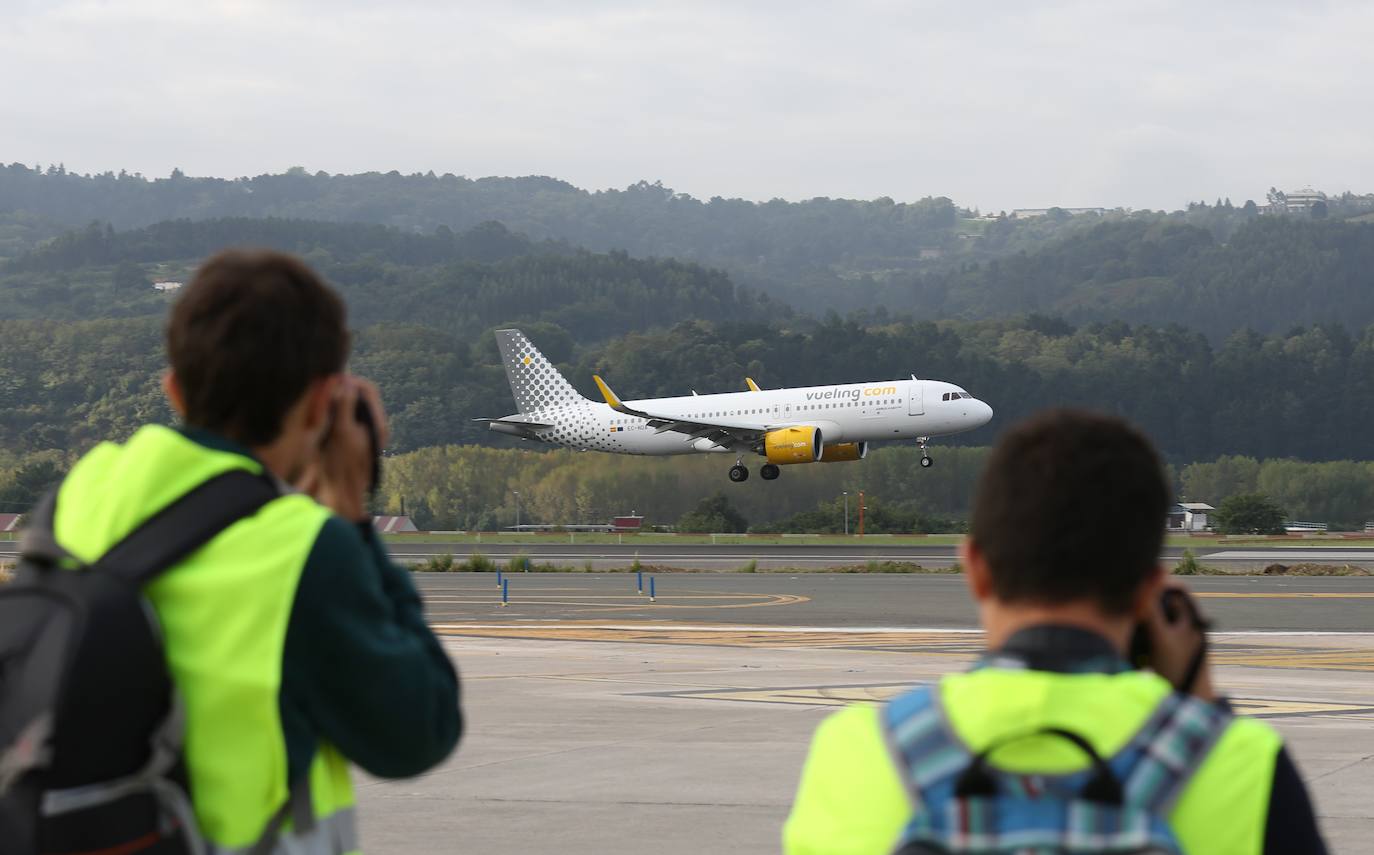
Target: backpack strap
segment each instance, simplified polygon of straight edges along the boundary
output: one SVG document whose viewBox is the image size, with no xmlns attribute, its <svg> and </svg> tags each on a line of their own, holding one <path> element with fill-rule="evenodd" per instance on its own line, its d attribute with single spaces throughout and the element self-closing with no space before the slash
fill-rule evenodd
<svg viewBox="0 0 1374 855">
<path fill-rule="evenodd" d="M 1140 805 L 1158 814 L 1166 814 L 1235 718 L 1226 710 L 1195 697 L 1175 693 L 1166 698 L 1126 749 L 1119 753 L 1112 763 L 1123 776 L 1125 793 L 1128 803 Z"/>
<path fill-rule="evenodd" d="M 206 543 L 230 525 L 253 513 L 282 493 L 268 476 L 235 469 L 209 479 L 154 515 L 104 554 L 92 567 L 98 571 L 111 573 L 137 586 L 144 585 Z"/>
<path fill-rule="evenodd" d="M 252 514 L 282 493 L 270 476 L 235 469 L 210 478 L 152 516 L 112 547 L 92 565 L 93 569 L 112 574 L 136 586 L 146 584 L 237 521 Z M 71 555 L 57 542 L 54 531 L 57 489 L 42 498 L 32 513 L 21 544 L 21 556 L 42 566 L 50 567 L 71 559 Z"/>
<path fill-rule="evenodd" d="M 1028 851 L 1036 846 L 1075 852 L 1125 851 L 1178 852 L 1177 845 L 1166 819 L 1175 801 L 1231 722 L 1231 715 L 1209 703 L 1176 693 L 1165 696 L 1123 748 L 1109 758 L 1101 757 L 1080 735 L 1056 728 L 1009 734 L 974 754 L 950 727 L 935 687 L 925 687 L 888 703 L 880 717 L 883 731 L 914 808 L 897 848 L 903 853 Z M 1025 775 L 995 770 L 988 756 L 1009 742 L 1045 733 L 1076 745 L 1091 762 L 1088 769 L 1072 773 Z"/>
</svg>

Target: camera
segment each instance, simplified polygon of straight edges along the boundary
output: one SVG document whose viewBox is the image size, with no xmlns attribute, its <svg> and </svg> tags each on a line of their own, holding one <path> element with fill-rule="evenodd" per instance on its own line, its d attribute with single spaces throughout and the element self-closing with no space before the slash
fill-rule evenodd
<svg viewBox="0 0 1374 855">
<path fill-rule="evenodd" d="M 354 414 L 355 420 L 365 428 L 369 436 L 371 455 L 371 467 L 368 486 L 368 492 L 375 492 L 380 483 L 381 448 L 378 431 L 371 407 L 364 398 L 359 397 L 356 403 Z"/>
<path fill-rule="evenodd" d="M 1195 627 L 1205 632 L 1208 623 L 1202 619 L 1192 599 L 1186 591 L 1178 588 L 1169 588 L 1162 592 L 1158 606 L 1168 624 L 1173 624 L 1185 616 L 1190 619 Z M 1137 625 L 1132 636 L 1128 657 L 1130 662 L 1137 668 L 1145 669 L 1151 667 L 1152 647 L 1148 627 L 1143 623 Z"/>
</svg>

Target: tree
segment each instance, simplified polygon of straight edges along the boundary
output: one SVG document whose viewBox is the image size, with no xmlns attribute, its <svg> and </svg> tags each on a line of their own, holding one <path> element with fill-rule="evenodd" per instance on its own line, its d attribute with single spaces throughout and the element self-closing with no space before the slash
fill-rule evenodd
<svg viewBox="0 0 1374 855">
<path fill-rule="evenodd" d="M 1231 496 L 1224 500 L 1213 516 L 1217 523 L 1217 530 L 1224 534 L 1283 534 L 1285 511 L 1262 493 L 1245 493 Z"/>
<path fill-rule="evenodd" d="M 713 495 L 702 499 L 695 509 L 682 517 L 678 524 L 679 531 L 721 533 L 742 533 L 748 529 L 748 522 L 724 493 L 718 492 Z"/>
<path fill-rule="evenodd" d="M 151 282 L 147 279 L 141 266 L 129 261 L 122 261 L 115 268 L 113 274 L 113 286 L 120 291 L 129 291 L 144 290 L 151 287 Z"/>
<path fill-rule="evenodd" d="M 40 459 L 22 466 L 13 475 L 9 483 L 0 487 L 0 511 L 14 512 L 29 510 L 48 491 L 61 482 L 65 473 L 59 464 L 49 459 Z"/>
</svg>

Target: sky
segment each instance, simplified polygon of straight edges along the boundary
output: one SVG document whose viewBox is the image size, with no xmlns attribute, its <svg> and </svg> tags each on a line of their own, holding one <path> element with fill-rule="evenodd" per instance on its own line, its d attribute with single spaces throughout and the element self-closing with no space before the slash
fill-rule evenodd
<svg viewBox="0 0 1374 855">
<path fill-rule="evenodd" d="M 984 211 L 1057 205 L 1175 209 L 1199 199 L 1261 200 L 1270 186 L 1374 193 L 1374 3 L 1271 0 L 1055 0 L 776 2 L 621 2 L 614 0 L 491 2 L 312 0 L 0 0 L 0 162 L 63 163 L 71 171 L 246 176 L 299 166 L 333 173 L 393 170 L 467 175 L 551 175 L 592 190 L 654 180 L 699 198 L 891 197 L 901 202 L 940 194 Z"/>
</svg>

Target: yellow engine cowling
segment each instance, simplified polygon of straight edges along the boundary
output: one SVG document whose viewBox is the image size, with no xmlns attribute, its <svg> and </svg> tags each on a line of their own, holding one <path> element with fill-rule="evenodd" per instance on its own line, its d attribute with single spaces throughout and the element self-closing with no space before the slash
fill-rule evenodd
<svg viewBox="0 0 1374 855">
<path fill-rule="evenodd" d="M 764 435 L 765 454 L 769 463 L 780 465 L 816 462 L 820 459 L 823 447 L 822 431 L 818 427 L 806 426 L 784 428 L 771 431 Z"/>
<path fill-rule="evenodd" d="M 852 442 L 848 443 L 838 443 L 824 446 L 822 451 L 821 462 L 840 462 L 861 460 L 865 458 L 867 453 L 867 442 Z"/>
</svg>

